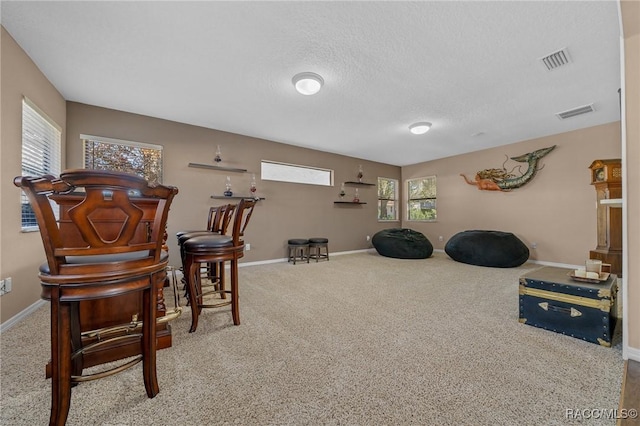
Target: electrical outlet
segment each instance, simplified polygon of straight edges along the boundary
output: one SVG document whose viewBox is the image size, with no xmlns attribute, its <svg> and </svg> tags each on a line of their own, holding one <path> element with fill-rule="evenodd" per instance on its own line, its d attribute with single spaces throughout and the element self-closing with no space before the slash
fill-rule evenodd
<svg viewBox="0 0 640 426">
<path fill-rule="evenodd" d="M 442 242 L 444 238 L 442 237 L 444 236 L 439 236 L 438 239 L 438 241 Z"/>
<path fill-rule="evenodd" d="M 532 243 L 531 244 L 531 248 L 533 249 L 537 249 L 537 244 L 538 243 L 534 242 Z"/>
<path fill-rule="evenodd" d="M 366 241 L 370 241 L 370 237 L 368 234 L 366 237 Z"/>
<path fill-rule="evenodd" d="M 251 244 L 247 244 L 249 243 L 245 244 L 245 247 L 246 251 L 252 250 L 251 249 Z"/>
<path fill-rule="evenodd" d="M 8 278 L 1 280 L 0 281 L 0 296 L 1 296 L 12 291 L 12 279 L 13 278 L 9 277 Z"/>
</svg>

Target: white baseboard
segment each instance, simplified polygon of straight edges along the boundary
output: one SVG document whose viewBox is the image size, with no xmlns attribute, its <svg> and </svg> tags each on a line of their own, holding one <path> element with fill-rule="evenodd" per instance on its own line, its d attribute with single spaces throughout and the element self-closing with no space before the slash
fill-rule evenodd
<svg viewBox="0 0 640 426">
<path fill-rule="evenodd" d="M 624 348 L 623 349 L 623 359 L 629 359 L 638 362 L 640 362 L 640 349 L 636 348 L 628 347 Z"/>
<path fill-rule="evenodd" d="M 277 263 L 286 262 L 289 260 L 286 258 L 279 258 L 275 259 L 259 261 L 240 263 L 238 267 L 252 266 Z M 337 256 L 365 252 L 376 251 L 372 248 L 364 249 L 347 251 L 339 252 L 331 252 L 329 256 Z"/>
<path fill-rule="evenodd" d="M 9 329 L 15 325 L 35 311 L 48 302 L 44 300 L 39 300 L 8 320 L 1 324 L 0 325 L 0 334 L 5 331 Z"/>
</svg>

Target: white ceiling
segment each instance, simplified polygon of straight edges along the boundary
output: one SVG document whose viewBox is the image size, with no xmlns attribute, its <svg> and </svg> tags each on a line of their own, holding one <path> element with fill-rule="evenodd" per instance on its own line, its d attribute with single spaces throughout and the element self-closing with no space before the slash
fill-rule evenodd
<svg viewBox="0 0 640 426">
<path fill-rule="evenodd" d="M 468 1 L 237 2 L 94 2 L 90 1 L 44 2 L 1 1 L 1 23 L 67 100 L 136 113 L 401 166 L 619 120 L 620 66 L 618 4 L 613 1 Z M 290 79 L 303 70 L 318 73 L 326 80 L 322 91 L 313 97 L 296 93 Z M 549 72 L 539 59 L 562 48 L 567 48 L 572 63 Z M 596 111 L 562 121 L 556 113 L 592 103 Z M 408 133 L 408 126 L 416 120 L 433 122 L 431 132 L 418 136 Z"/>
</svg>

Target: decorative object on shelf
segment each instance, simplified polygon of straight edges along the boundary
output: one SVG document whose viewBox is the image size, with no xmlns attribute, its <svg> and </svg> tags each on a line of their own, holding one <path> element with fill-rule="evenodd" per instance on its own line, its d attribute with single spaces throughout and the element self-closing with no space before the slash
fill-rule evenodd
<svg viewBox="0 0 640 426">
<path fill-rule="evenodd" d="M 360 202 L 358 190 L 358 188 L 356 188 L 355 191 L 354 195 L 353 202 L 358 203 Z"/>
<path fill-rule="evenodd" d="M 229 197 L 233 196 L 233 192 L 231 190 L 231 180 L 229 176 L 227 176 L 225 186 L 226 190 L 224 191 L 224 195 L 228 197 Z"/>
<path fill-rule="evenodd" d="M 341 200 L 343 199 L 346 193 L 345 192 L 345 184 L 343 183 L 342 182 L 339 195 Z"/>
<path fill-rule="evenodd" d="M 552 151 L 556 147 L 555 145 L 550 147 L 541 149 L 515 157 L 511 157 L 511 160 L 529 164 L 526 172 L 519 176 L 515 175 L 511 173 L 520 166 L 515 167 L 509 172 L 504 167 L 504 163 L 502 169 L 486 169 L 478 172 L 475 176 L 475 182 L 468 179 L 464 174 L 460 174 L 468 184 L 476 186 L 480 190 L 507 191 L 521 187 L 530 181 L 543 166 L 538 169 L 538 161 Z"/>
<path fill-rule="evenodd" d="M 255 174 L 252 174 L 252 176 L 250 184 L 250 192 L 254 198 L 256 195 L 257 189 L 255 177 Z"/>
<path fill-rule="evenodd" d="M 357 173 L 358 182 L 362 183 L 363 174 L 363 170 L 362 165 L 359 165 L 358 174 Z"/>
<path fill-rule="evenodd" d="M 215 154 L 214 160 L 216 163 L 220 163 L 222 161 L 221 154 L 221 150 L 220 145 L 217 145 L 217 148 Z"/>
</svg>

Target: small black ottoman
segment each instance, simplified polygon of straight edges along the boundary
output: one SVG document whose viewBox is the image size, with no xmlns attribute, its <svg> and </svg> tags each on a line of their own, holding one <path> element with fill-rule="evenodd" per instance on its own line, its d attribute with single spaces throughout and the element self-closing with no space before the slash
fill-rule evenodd
<svg viewBox="0 0 640 426">
<path fill-rule="evenodd" d="M 433 247 L 429 240 L 421 233 L 410 229 L 400 228 L 392 228 L 377 232 L 372 239 L 372 243 L 378 253 L 383 256 L 395 258 L 408 259 L 422 259 L 430 257 L 433 252 Z"/>
<path fill-rule="evenodd" d="M 445 252 L 454 260 L 463 263 L 480 266 L 506 268 L 520 266 L 528 260 L 529 256 L 529 250 L 525 244 L 513 234 L 508 232 L 485 230 L 467 230 L 459 233 L 450 238 L 445 245 Z"/>
</svg>

